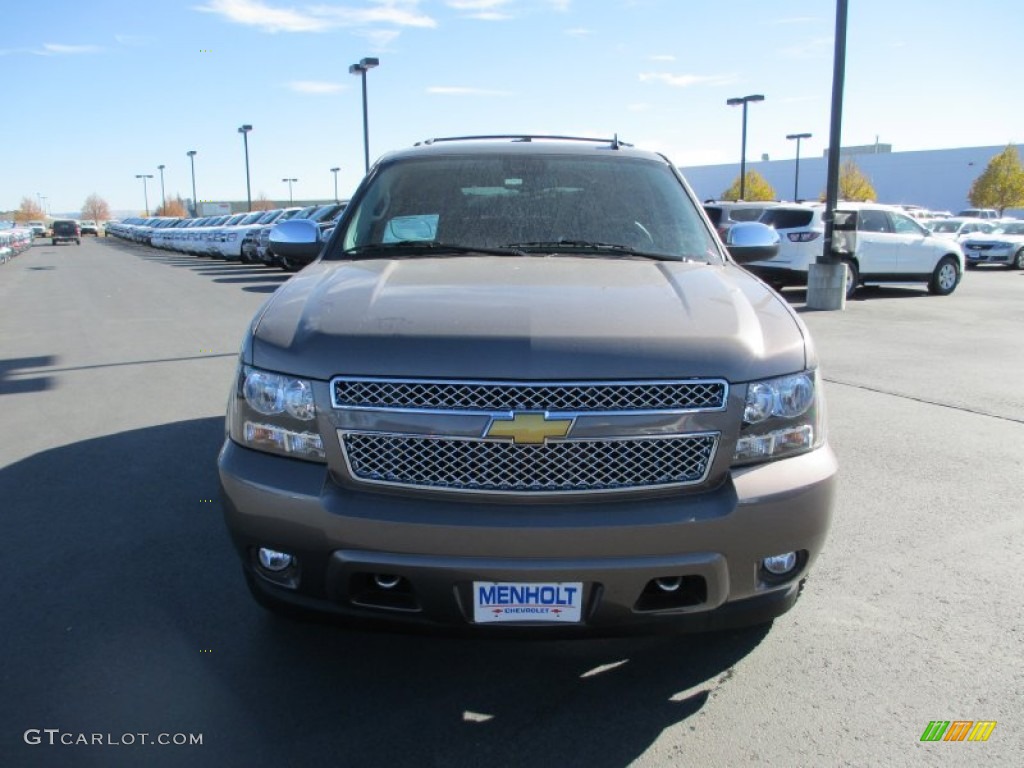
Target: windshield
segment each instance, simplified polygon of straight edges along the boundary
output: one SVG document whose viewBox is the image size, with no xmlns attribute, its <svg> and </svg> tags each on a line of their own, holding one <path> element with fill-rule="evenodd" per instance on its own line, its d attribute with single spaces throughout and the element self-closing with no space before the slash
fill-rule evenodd
<svg viewBox="0 0 1024 768">
<path fill-rule="evenodd" d="M 1024 235 L 1024 222 L 1019 223 L 1011 223 L 1003 225 L 995 230 L 996 233 L 1014 235 Z"/>
<path fill-rule="evenodd" d="M 949 220 L 938 221 L 931 225 L 932 231 L 940 233 L 957 233 L 962 225 L 963 223 Z"/>
<path fill-rule="evenodd" d="M 689 259 L 718 261 L 720 256 L 714 240 L 680 182 L 667 165 L 648 159 L 611 155 L 478 153 L 462 155 L 448 154 L 400 160 L 384 166 L 370 180 L 328 258 L 345 258 L 357 253 L 374 259 L 387 250 L 439 254 L 449 245 L 452 253 L 480 249 L 492 252 L 551 254 L 637 255 L 676 260 Z"/>
</svg>

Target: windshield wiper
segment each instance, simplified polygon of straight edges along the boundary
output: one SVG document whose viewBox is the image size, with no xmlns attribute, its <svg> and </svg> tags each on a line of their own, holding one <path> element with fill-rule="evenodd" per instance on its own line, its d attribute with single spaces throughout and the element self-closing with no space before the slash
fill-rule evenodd
<svg viewBox="0 0 1024 768">
<path fill-rule="evenodd" d="M 527 254 L 514 246 L 507 246 L 499 248 L 445 243 L 434 241 L 426 241 L 406 240 L 389 243 L 376 243 L 366 244 L 347 249 L 342 252 L 345 256 L 356 256 L 371 253 L 380 253 L 388 256 L 402 254 L 414 255 L 419 254 L 437 255 L 442 254 L 476 254 L 510 256 L 522 256 Z"/>
<path fill-rule="evenodd" d="M 549 241 L 532 241 L 507 244 L 506 248 L 539 249 L 555 249 L 561 252 L 572 252 L 576 253 L 595 252 L 601 255 L 611 254 L 629 257 L 669 261 L 686 261 L 690 259 L 681 259 L 666 254 L 646 252 L 627 245 L 607 242 L 566 239 Z"/>
</svg>

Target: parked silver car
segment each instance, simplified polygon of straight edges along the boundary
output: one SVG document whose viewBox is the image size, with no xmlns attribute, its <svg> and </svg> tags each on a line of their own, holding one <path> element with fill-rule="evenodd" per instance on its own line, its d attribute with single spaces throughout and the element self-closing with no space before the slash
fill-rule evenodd
<svg viewBox="0 0 1024 768">
<path fill-rule="evenodd" d="M 973 268 L 981 264 L 1001 264 L 1013 269 L 1024 270 L 1024 221 L 1002 223 L 989 233 L 980 233 L 966 237 L 962 242 L 967 268 Z"/>
</svg>

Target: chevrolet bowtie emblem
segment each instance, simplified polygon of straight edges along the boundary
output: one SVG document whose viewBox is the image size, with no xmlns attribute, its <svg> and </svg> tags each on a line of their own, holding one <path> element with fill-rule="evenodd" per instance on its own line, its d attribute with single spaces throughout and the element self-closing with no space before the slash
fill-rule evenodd
<svg viewBox="0 0 1024 768">
<path fill-rule="evenodd" d="M 486 431 L 484 436 L 488 438 L 511 438 L 515 444 L 543 444 L 547 438 L 566 437 L 573 423 L 573 419 L 547 419 L 543 413 L 517 413 L 510 419 L 493 419 Z"/>
</svg>

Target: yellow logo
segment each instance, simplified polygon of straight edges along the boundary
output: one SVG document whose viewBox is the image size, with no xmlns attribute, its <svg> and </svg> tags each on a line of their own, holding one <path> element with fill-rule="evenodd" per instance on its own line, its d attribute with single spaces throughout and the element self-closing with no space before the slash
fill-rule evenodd
<svg viewBox="0 0 1024 768">
<path fill-rule="evenodd" d="M 515 444 L 542 444 L 549 438 L 566 437 L 573 423 L 572 419 L 556 419 L 548 420 L 543 413 L 516 413 L 512 419 L 493 419 L 484 436 L 490 438 L 511 438 Z"/>
</svg>

